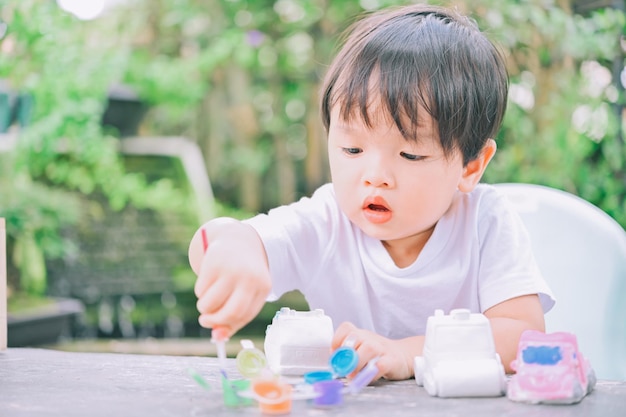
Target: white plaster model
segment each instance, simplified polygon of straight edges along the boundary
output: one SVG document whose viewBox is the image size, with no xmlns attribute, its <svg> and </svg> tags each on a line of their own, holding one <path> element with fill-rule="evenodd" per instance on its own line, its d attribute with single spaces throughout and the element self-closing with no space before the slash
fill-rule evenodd
<svg viewBox="0 0 626 417">
<path fill-rule="evenodd" d="M 275 374 L 301 376 L 310 371 L 327 369 L 331 352 L 331 343 L 334 331 L 331 318 L 325 315 L 323 310 L 319 309 L 311 311 L 297 311 L 283 306 L 276 314 L 273 319 L 272 324 L 267 327 L 264 346 L 265 353 L 269 367 Z"/>
<path fill-rule="evenodd" d="M 482 314 L 472 313 L 466 309 L 453 309 L 448 316 L 441 310 L 436 310 L 433 316 L 429 317 L 427 322 L 423 356 L 416 356 L 414 360 L 415 380 L 418 385 L 422 385 L 431 396 L 448 397 L 483 397 L 504 395 L 506 388 L 505 372 L 500 358 L 496 351 L 489 320 Z"/>
</svg>

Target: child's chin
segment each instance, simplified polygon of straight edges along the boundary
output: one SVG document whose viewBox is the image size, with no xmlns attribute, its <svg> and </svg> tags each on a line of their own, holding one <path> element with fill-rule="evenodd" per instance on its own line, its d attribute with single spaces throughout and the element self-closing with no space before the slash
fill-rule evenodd
<svg viewBox="0 0 626 417">
<path fill-rule="evenodd" d="M 394 233 L 390 231 L 386 224 L 377 224 L 365 221 L 361 221 L 357 226 L 361 229 L 363 233 L 372 238 L 383 241 L 394 240 L 398 239 L 404 237 L 399 235 L 399 233 Z"/>
</svg>

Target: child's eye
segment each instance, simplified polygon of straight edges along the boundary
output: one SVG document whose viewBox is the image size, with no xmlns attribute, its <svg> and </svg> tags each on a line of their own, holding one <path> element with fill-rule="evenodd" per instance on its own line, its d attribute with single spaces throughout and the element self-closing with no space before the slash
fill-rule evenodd
<svg viewBox="0 0 626 417">
<path fill-rule="evenodd" d="M 424 156 L 410 154 L 405 152 L 400 152 L 400 156 L 410 161 L 416 161 L 421 160 L 425 158 Z"/>
<path fill-rule="evenodd" d="M 342 148 L 342 151 L 347 154 L 351 155 L 355 155 L 361 153 L 363 149 L 359 148 Z"/>
</svg>

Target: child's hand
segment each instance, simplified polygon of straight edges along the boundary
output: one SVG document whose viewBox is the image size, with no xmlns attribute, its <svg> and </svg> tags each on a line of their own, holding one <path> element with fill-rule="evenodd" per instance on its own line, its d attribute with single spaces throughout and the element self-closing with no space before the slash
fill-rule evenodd
<svg viewBox="0 0 626 417">
<path fill-rule="evenodd" d="M 423 347 L 423 335 L 399 340 L 391 340 L 367 330 L 359 329 L 349 322 L 344 322 L 337 329 L 332 341 L 332 348 L 336 349 L 343 345 L 347 338 L 359 355 L 359 363 L 356 369 L 349 377 L 354 377 L 369 361 L 378 356 L 381 358 L 376 362 L 379 372 L 374 381 L 382 377 L 389 380 L 403 380 L 412 378 L 414 374 L 413 364 L 414 356 L 420 355 Z"/>
<path fill-rule="evenodd" d="M 271 287 L 269 272 L 265 251 L 262 242 L 253 228 L 236 220 L 220 218 L 211 221 L 198 230 L 192 239 L 189 249 L 189 260 L 192 268 L 197 275 L 194 291 L 198 298 L 197 308 L 200 313 L 199 322 L 201 326 L 208 328 L 221 327 L 225 332 L 227 337 L 231 336 L 254 318 L 263 306 Z"/>
</svg>

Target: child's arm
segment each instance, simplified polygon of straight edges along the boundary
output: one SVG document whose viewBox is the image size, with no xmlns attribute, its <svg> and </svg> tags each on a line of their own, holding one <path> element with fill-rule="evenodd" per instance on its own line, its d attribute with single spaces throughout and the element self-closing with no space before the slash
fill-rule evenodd
<svg viewBox="0 0 626 417">
<path fill-rule="evenodd" d="M 198 230 L 191 240 L 188 253 L 190 265 L 197 276 L 194 291 L 198 298 L 197 308 L 200 313 L 199 322 L 203 327 L 210 328 L 219 326 L 226 330 L 228 338 L 253 319 L 262 308 L 271 288 L 269 269 L 265 250 L 263 244 L 255 230 L 250 226 L 234 219 L 218 218 L 207 223 Z"/>
<path fill-rule="evenodd" d="M 485 311 L 485 315 L 490 321 L 495 342 L 496 350 L 500 356 L 503 364 L 507 373 L 513 373 L 510 364 L 515 358 L 521 333 L 525 330 L 530 329 L 545 331 L 545 327 L 544 314 L 538 296 L 533 294 L 509 299 L 494 306 Z"/>
<path fill-rule="evenodd" d="M 359 358 L 359 364 L 351 376 L 353 377 L 371 360 L 376 357 L 380 357 L 376 364 L 379 369 L 379 373 L 374 380 L 382 377 L 389 380 L 406 380 L 414 376 L 414 357 L 422 354 L 424 342 L 424 336 L 415 336 L 398 340 L 391 340 L 367 330 L 360 329 L 348 322 L 344 322 L 336 330 L 331 347 L 335 349 L 341 346 L 349 338 L 354 344 L 353 348 L 357 351 Z"/>
<path fill-rule="evenodd" d="M 352 323 L 342 323 L 335 333 L 332 343 L 332 349 L 338 348 L 349 338 L 355 343 L 354 347 L 359 355 L 359 362 L 355 374 L 376 356 L 381 356 L 377 364 L 380 370 L 376 378 L 383 377 L 390 380 L 399 380 L 408 379 L 414 376 L 413 360 L 415 356 L 422 355 L 424 343 L 424 336 L 416 336 L 398 340 L 391 340 L 369 331 L 356 328 Z M 511 373 L 510 363 L 515 359 L 520 336 L 523 331 L 529 329 L 544 331 L 545 327 L 543 311 L 537 295 L 528 295 L 507 300 L 487 310 L 484 315 L 490 319 L 496 350 L 500 356 L 506 372 Z"/>
</svg>

